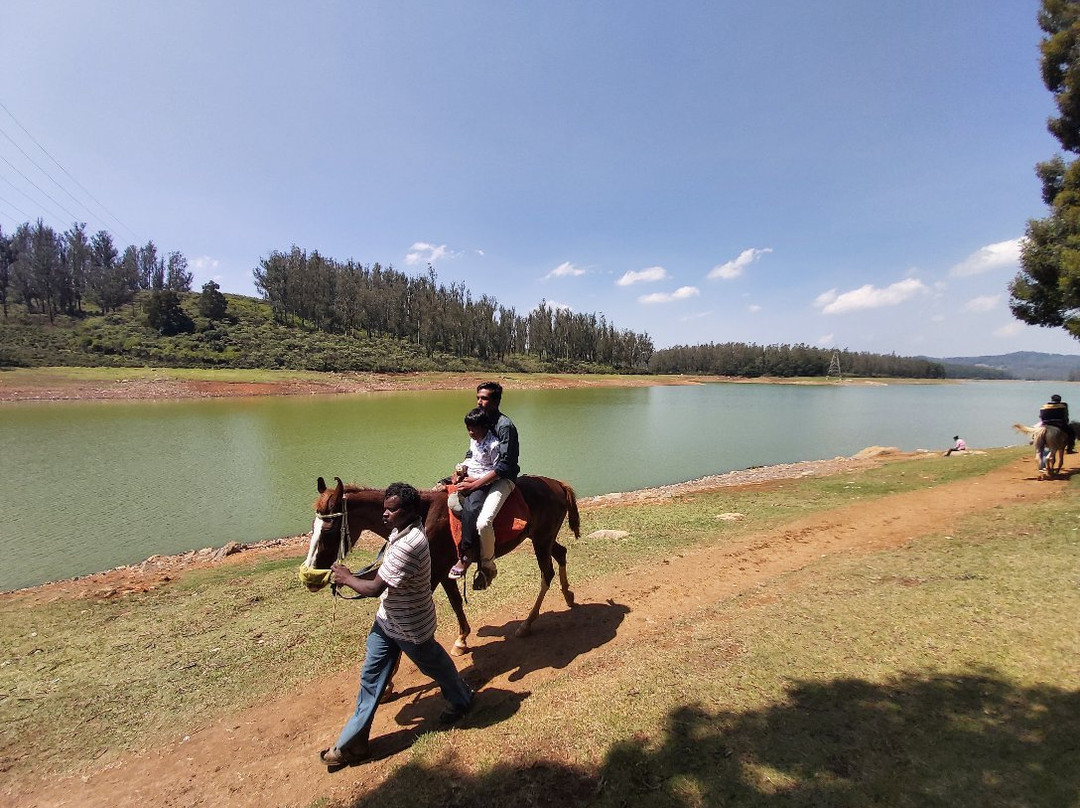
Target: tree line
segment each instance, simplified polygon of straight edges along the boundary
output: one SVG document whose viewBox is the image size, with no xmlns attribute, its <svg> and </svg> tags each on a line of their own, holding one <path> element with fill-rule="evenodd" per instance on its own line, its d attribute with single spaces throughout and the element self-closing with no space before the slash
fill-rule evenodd
<svg viewBox="0 0 1080 808">
<path fill-rule="evenodd" d="M 828 376 L 835 356 L 841 376 L 912 378 L 945 378 L 946 372 L 942 363 L 923 358 L 819 348 L 803 344 L 762 346 L 751 344 L 730 342 L 719 344 L 712 343 L 692 346 L 681 346 L 655 351 L 649 364 L 649 371 L 662 374 L 681 373 L 743 377 L 801 377 Z"/>
<path fill-rule="evenodd" d="M 442 284 L 430 265 L 426 274 L 410 276 L 378 263 L 364 265 L 351 261 L 341 262 L 294 246 L 289 252 L 273 251 L 254 271 L 255 286 L 270 304 L 275 320 L 284 324 L 303 322 L 329 333 L 396 337 L 419 347 L 429 356 L 439 353 L 486 361 L 504 362 L 512 355 L 532 356 L 545 363 L 596 364 L 623 371 L 646 372 L 654 347 L 648 335 L 617 328 L 602 315 L 581 314 L 550 306 L 545 300 L 524 316 L 485 294 L 476 299 L 462 283 Z"/>
<path fill-rule="evenodd" d="M 121 252 L 110 233 L 104 230 L 89 235 L 85 223 L 75 223 L 69 230 L 59 233 L 39 219 L 33 224 L 23 223 L 7 236 L 0 227 L 0 304 L 6 319 L 10 301 L 22 303 L 28 311 L 47 314 L 51 323 L 57 314 L 82 315 L 85 301 L 95 305 L 105 314 L 133 301 L 140 289 L 176 293 L 190 292 L 193 275 L 187 269 L 187 259 L 178 251 L 161 256 L 152 240 L 140 247 L 129 245 Z"/>
<path fill-rule="evenodd" d="M 436 363 L 450 356 L 491 366 L 507 364 L 514 357 L 530 357 L 550 369 L 610 368 L 622 372 L 758 377 L 827 376 L 835 354 L 844 375 L 945 378 L 944 366 L 927 359 L 816 348 L 805 345 L 706 344 L 655 350 L 649 335 L 615 327 L 601 314 L 577 313 L 542 302 L 524 316 L 487 295 L 476 297 L 461 283 L 442 284 L 433 267 L 413 277 L 377 263 L 340 262 L 294 246 L 289 252 L 274 251 L 253 270 L 255 285 L 269 306 L 275 323 L 333 336 L 398 340 Z M 6 320 L 10 301 L 23 304 L 29 313 L 82 316 L 87 301 L 106 314 L 134 301 L 144 291 L 145 324 L 164 337 L 193 332 L 195 325 L 181 304 L 191 291 L 193 277 L 181 252 L 161 256 L 152 241 L 141 247 L 130 245 L 121 252 L 107 230 L 90 235 L 81 223 L 60 234 L 40 221 L 20 225 L 8 236 L 0 229 L 0 300 Z M 209 282 L 197 300 L 197 311 L 219 341 L 228 339 L 228 327 L 220 323 L 228 306 L 216 283 Z"/>
</svg>

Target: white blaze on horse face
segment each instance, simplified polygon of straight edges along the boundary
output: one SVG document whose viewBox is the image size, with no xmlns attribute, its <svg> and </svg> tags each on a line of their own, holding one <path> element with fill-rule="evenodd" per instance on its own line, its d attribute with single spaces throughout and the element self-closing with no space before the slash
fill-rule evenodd
<svg viewBox="0 0 1080 808">
<path fill-rule="evenodd" d="M 305 563 L 309 567 L 313 567 L 315 562 L 315 558 L 322 530 L 323 521 L 320 517 L 316 517 L 313 522 L 312 535 L 309 545 L 309 551 Z"/>
</svg>

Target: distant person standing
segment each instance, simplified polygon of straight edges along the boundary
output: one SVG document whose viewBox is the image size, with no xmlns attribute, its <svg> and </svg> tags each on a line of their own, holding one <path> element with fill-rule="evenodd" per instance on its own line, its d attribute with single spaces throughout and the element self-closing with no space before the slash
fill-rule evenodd
<svg viewBox="0 0 1080 808">
<path fill-rule="evenodd" d="M 966 442 L 957 435 L 952 439 L 955 441 L 954 446 L 945 452 L 944 456 L 948 457 L 954 452 L 962 452 L 967 451 Z"/>
<path fill-rule="evenodd" d="M 1068 437 L 1067 453 L 1075 453 L 1075 444 L 1076 436 L 1070 422 L 1068 404 L 1062 401 L 1061 395 L 1054 394 L 1049 401 L 1039 410 L 1039 419 L 1041 424 L 1045 426 L 1054 426 L 1063 430 Z"/>
</svg>

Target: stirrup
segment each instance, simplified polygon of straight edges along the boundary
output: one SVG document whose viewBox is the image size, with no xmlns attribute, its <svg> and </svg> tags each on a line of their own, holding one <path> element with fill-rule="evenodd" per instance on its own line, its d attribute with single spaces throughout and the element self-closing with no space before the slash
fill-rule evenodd
<svg viewBox="0 0 1080 808">
<path fill-rule="evenodd" d="M 481 563 L 474 576 L 472 587 L 474 591 L 483 591 L 489 587 L 497 575 L 497 569 L 493 563 Z"/>
</svg>

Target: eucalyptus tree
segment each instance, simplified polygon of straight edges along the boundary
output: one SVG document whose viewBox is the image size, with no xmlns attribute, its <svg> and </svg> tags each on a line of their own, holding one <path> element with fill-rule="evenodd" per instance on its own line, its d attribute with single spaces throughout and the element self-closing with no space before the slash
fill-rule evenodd
<svg viewBox="0 0 1080 808">
<path fill-rule="evenodd" d="M 55 321 L 55 316 L 58 310 L 64 284 L 64 276 L 61 258 L 61 242 L 55 231 L 39 218 L 32 229 L 32 268 L 40 295 L 42 304 L 51 322 Z"/>
<path fill-rule="evenodd" d="M 116 309 L 127 300 L 127 290 L 119 265 L 119 253 L 110 234 L 104 230 L 100 230 L 90 239 L 91 255 L 88 288 L 89 295 L 98 305 L 104 314 Z"/>
<path fill-rule="evenodd" d="M 14 237 L 15 257 L 11 272 L 12 283 L 18 295 L 29 311 L 33 310 L 36 302 L 38 309 L 49 316 L 51 321 L 55 318 L 63 277 L 59 239 L 54 230 L 39 219 L 34 225 L 24 224 L 18 226 Z"/>
<path fill-rule="evenodd" d="M 139 285 L 141 289 L 162 290 L 165 286 L 165 267 L 163 259 L 159 258 L 156 246 L 152 240 L 136 251 L 136 261 L 138 269 Z"/>
<path fill-rule="evenodd" d="M 85 223 L 75 223 L 63 236 L 64 245 L 63 254 L 63 262 L 65 270 L 66 285 L 64 307 L 70 314 L 82 313 L 82 303 L 87 287 L 92 257 L 92 251 L 90 241 L 87 235 Z"/>
<path fill-rule="evenodd" d="M 2 227 L 0 227 L 0 303 L 5 320 L 8 315 L 8 291 L 10 284 L 11 266 L 14 260 L 14 249 L 11 237 L 4 235 Z"/>
<path fill-rule="evenodd" d="M 190 292 L 193 279 L 193 273 L 187 270 L 188 262 L 184 255 L 177 251 L 172 251 L 168 255 L 165 267 L 164 288 L 175 292 L 182 293 Z"/>
</svg>

